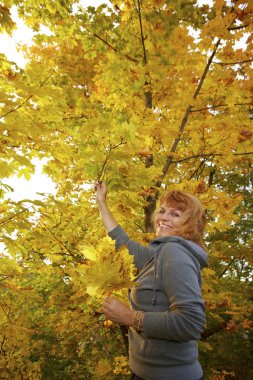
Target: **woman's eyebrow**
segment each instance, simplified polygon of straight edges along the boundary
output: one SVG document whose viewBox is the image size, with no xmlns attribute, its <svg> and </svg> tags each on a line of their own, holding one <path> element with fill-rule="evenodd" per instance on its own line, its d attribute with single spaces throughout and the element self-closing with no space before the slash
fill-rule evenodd
<svg viewBox="0 0 253 380">
<path fill-rule="evenodd" d="M 180 209 L 173 207 L 167 207 L 172 211 L 182 212 Z"/>
</svg>

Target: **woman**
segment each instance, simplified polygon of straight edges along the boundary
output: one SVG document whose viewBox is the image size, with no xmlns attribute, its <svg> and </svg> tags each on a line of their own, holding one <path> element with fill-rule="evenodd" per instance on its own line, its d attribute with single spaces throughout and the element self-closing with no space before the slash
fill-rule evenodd
<svg viewBox="0 0 253 380">
<path fill-rule="evenodd" d="M 201 277 L 200 270 L 207 265 L 207 256 L 201 245 L 205 224 L 204 211 L 198 199 L 187 193 L 179 191 L 168 191 L 160 198 L 158 207 L 154 216 L 154 226 L 157 237 L 146 247 L 132 241 L 115 220 L 106 203 L 106 184 L 102 182 L 96 185 L 96 198 L 104 225 L 110 237 L 116 241 L 116 249 L 123 245 L 127 246 L 129 253 L 134 255 L 134 263 L 140 271 L 136 279 L 137 286 L 132 288 L 130 294 L 130 308 L 123 303 L 113 298 L 108 297 L 103 304 L 103 309 L 106 319 L 129 326 L 129 364 L 133 374 L 131 379 L 140 380 L 198 380 L 203 379 L 203 372 L 198 360 L 197 340 L 203 331 L 205 320 L 204 306 L 201 294 Z"/>
</svg>

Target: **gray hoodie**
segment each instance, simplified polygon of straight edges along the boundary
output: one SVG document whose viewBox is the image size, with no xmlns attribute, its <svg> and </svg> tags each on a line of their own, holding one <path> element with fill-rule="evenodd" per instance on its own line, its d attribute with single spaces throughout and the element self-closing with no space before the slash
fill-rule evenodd
<svg viewBox="0 0 253 380">
<path fill-rule="evenodd" d="M 137 285 L 132 288 L 130 294 L 130 305 L 133 310 L 141 310 L 145 312 L 143 333 L 139 333 L 133 328 L 129 328 L 129 364 L 132 371 L 137 375 L 147 380 L 197 380 L 202 377 L 203 372 L 198 360 L 197 338 L 199 339 L 205 323 L 205 315 L 204 306 L 201 294 L 201 268 L 207 266 L 207 256 L 204 250 L 196 244 L 180 237 L 162 237 L 156 238 L 146 247 L 131 240 L 122 227 L 118 226 L 108 234 L 112 239 L 116 240 L 116 249 L 123 245 L 127 246 L 129 253 L 134 255 L 134 263 L 140 271 L 136 279 Z"/>
</svg>

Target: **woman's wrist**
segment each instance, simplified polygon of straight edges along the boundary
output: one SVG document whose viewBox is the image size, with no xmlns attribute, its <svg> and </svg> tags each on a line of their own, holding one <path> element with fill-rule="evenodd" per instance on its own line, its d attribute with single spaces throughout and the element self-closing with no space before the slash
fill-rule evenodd
<svg viewBox="0 0 253 380">
<path fill-rule="evenodd" d="M 139 332 L 144 330 L 144 318 L 145 312 L 141 311 L 135 311 L 134 314 L 133 327 L 136 331 L 140 331 Z"/>
<path fill-rule="evenodd" d="M 97 199 L 97 202 L 99 206 L 102 205 L 107 205 L 106 200 L 106 198 L 102 199 Z"/>
<path fill-rule="evenodd" d="M 107 204 L 106 200 L 102 200 L 104 201 L 97 201 L 98 208 L 101 213 L 105 212 L 107 213 L 109 208 Z"/>
</svg>

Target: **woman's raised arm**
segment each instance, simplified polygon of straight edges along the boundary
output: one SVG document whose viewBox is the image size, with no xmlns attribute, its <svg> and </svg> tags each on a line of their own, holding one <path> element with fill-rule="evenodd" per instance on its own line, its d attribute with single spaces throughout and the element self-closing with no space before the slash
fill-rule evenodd
<svg viewBox="0 0 253 380">
<path fill-rule="evenodd" d="M 118 224 L 115 219 L 113 215 L 107 205 L 106 200 L 106 196 L 107 192 L 106 185 L 104 182 L 97 182 L 95 186 L 96 194 L 96 199 L 102 219 L 104 225 L 108 233 L 114 229 Z"/>
</svg>

